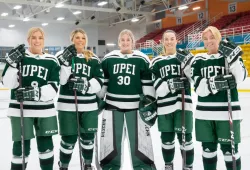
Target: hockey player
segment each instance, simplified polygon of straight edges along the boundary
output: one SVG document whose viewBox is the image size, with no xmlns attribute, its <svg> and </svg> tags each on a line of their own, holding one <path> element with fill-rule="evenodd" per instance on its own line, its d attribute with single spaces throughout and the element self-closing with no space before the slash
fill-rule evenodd
<svg viewBox="0 0 250 170">
<path fill-rule="evenodd" d="M 100 161 L 103 170 L 119 170 L 121 167 L 124 137 L 126 136 L 129 142 L 130 153 L 132 158 L 131 162 L 134 170 L 155 170 L 153 151 L 149 126 L 142 120 L 138 111 L 139 107 L 140 95 L 143 94 L 154 101 L 155 93 L 153 86 L 152 87 L 151 74 L 149 68 L 149 64 L 150 62 L 147 56 L 139 51 L 133 49 L 135 42 L 133 33 L 129 30 L 126 29 L 121 31 L 118 38 L 118 43 L 121 50 L 115 50 L 106 55 L 105 56 L 102 62 L 102 66 L 104 73 L 104 85 L 101 91 L 98 95 L 103 99 L 106 93 L 106 100 L 107 106 L 103 112 L 102 127 L 100 141 Z M 143 96 L 142 99 L 146 99 Z"/>
<path fill-rule="evenodd" d="M 234 145 L 237 170 L 241 170 L 241 160 L 238 151 L 238 145 L 240 142 L 240 122 L 242 118 L 240 114 L 240 108 L 237 89 L 237 84 L 243 81 L 247 76 L 247 71 L 243 63 L 241 56 L 242 52 L 241 48 L 233 43 L 221 41 L 221 35 L 217 27 L 209 26 L 201 33 L 205 48 L 209 51 L 206 53 L 200 53 L 195 56 L 191 66 L 191 73 L 194 84 L 195 91 L 198 96 L 198 101 L 196 109 L 195 129 L 197 142 L 198 141 L 202 142 L 203 154 L 202 153 L 203 159 L 204 170 L 216 170 L 217 162 L 217 145 L 220 144 L 224 157 L 227 170 L 232 170 L 233 168 L 232 150 L 231 143 L 231 135 L 230 130 L 228 99 L 227 90 L 230 89 L 231 95 L 231 101 L 229 103 L 232 107 L 232 116 L 234 129 L 234 139 L 235 145 Z M 225 70 L 229 70 L 229 75 L 226 75 L 227 71 Z"/>
<path fill-rule="evenodd" d="M 25 137 L 24 135 L 25 155 L 25 163 L 27 166 L 28 159 L 30 152 L 30 140 L 35 137 L 33 130 L 35 129 L 40 162 L 40 166 L 42 170 L 53 170 L 53 163 L 54 161 L 52 136 L 58 133 L 56 113 L 53 100 L 58 90 L 60 65 L 57 59 L 53 56 L 42 52 L 44 45 L 44 31 L 40 28 L 33 27 L 28 32 L 27 40 L 28 40 L 29 47 L 25 52 L 24 45 L 20 45 L 10 51 L 6 58 L 7 63 L 3 72 L 3 85 L 11 89 L 11 100 L 8 111 L 8 116 L 10 117 L 12 130 L 13 150 L 13 156 L 11 164 L 11 170 L 22 170 L 22 156 L 20 114 L 20 102 L 23 102 L 24 125 Z M 21 62 L 22 76 L 18 76 L 20 64 Z M 22 81 L 22 85 L 18 83 Z"/>
<path fill-rule="evenodd" d="M 182 77 L 182 70 L 181 63 L 176 57 L 176 49 L 177 41 L 175 32 L 171 30 L 166 30 L 162 36 L 163 54 L 153 59 L 151 65 L 151 69 L 153 73 L 153 80 L 157 98 L 157 102 L 158 110 L 157 108 L 158 118 L 158 129 L 161 133 L 162 149 L 163 158 L 165 163 L 165 170 L 173 170 L 174 168 L 173 163 L 175 151 L 175 133 L 181 146 L 181 152 L 185 149 L 186 153 L 186 164 L 183 168 L 186 170 L 191 170 L 192 168 L 194 157 L 194 151 L 192 139 L 193 120 L 192 105 L 192 100 L 191 95 L 190 84 L 188 80 L 184 74 Z M 182 100 L 185 101 L 185 126 L 186 124 L 185 139 L 186 139 L 185 148 L 183 148 L 182 143 Z M 184 99 L 182 99 L 182 90 L 185 89 L 185 95 Z"/>
<path fill-rule="evenodd" d="M 69 165 L 75 144 L 77 140 L 77 114 L 76 112 L 74 90 L 77 90 L 77 104 L 79 115 L 81 145 L 82 149 L 82 155 L 84 159 L 84 170 L 90 170 L 94 167 L 91 166 L 93 154 L 95 132 L 97 132 L 98 118 L 98 109 L 96 93 L 101 90 L 104 80 L 99 58 L 90 51 L 87 50 L 88 38 L 86 32 L 81 29 L 76 29 L 71 34 L 70 39 L 73 44 L 68 47 L 63 51 L 58 52 L 56 56 L 57 56 L 61 64 L 60 79 L 60 84 L 61 84 L 57 106 L 58 111 L 60 135 L 61 135 L 60 160 L 59 162 L 60 170 L 67 170 Z"/>
</svg>

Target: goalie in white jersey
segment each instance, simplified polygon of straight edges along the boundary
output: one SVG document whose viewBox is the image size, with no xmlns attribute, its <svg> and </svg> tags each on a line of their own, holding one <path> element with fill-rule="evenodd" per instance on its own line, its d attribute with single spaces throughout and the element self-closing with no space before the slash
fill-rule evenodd
<svg viewBox="0 0 250 170">
<path fill-rule="evenodd" d="M 225 163 L 227 170 L 233 170 L 233 159 L 232 152 L 236 162 L 236 169 L 241 170 L 241 160 L 238 151 L 238 145 L 240 142 L 240 123 L 242 118 L 240 114 L 241 110 L 238 97 L 237 84 L 245 80 L 247 76 L 247 71 L 244 65 L 241 57 L 242 51 L 240 47 L 231 42 L 221 41 L 221 35 L 217 27 L 209 26 L 201 33 L 205 48 L 209 51 L 206 53 L 200 53 L 195 56 L 191 63 L 191 77 L 194 82 L 194 87 L 198 97 L 198 101 L 195 114 L 195 124 L 196 140 L 202 142 L 203 154 L 202 153 L 204 170 L 216 170 L 217 160 L 217 145 L 220 144 L 224 157 Z M 231 136 L 229 118 L 228 90 L 230 90 L 231 96 L 231 101 L 229 102 L 232 107 L 232 115 L 234 130 L 234 142 L 231 143 Z M 228 70 L 230 74 L 226 74 Z"/>
<path fill-rule="evenodd" d="M 151 74 L 149 67 L 150 62 L 147 56 L 139 51 L 133 49 L 135 42 L 134 36 L 130 30 L 123 30 L 119 35 L 118 41 L 120 50 L 115 50 L 105 56 L 102 62 L 102 66 L 104 74 L 104 85 L 99 95 L 103 99 L 106 93 L 106 107 L 103 113 L 102 126 L 100 143 L 100 160 L 103 170 L 119 170 L 121 167 L 124 137 L 128 137 L 130 153 L 132 165 L 134 170 L 155 170 L 153 151 L 149 126 L 144 123 L 144 121 L 150 124 L 151 120 L 155 119 L 156 116 L 151 109 L 153 109 L 155 93 L 154 89 L 152 85 Z M 142 116 L 138 113 L 140 102 Z M 151 111 L 148 112 L 144 112 L 146 107 Z M 141 94 L 147 95 L 144 98 Z"/>
<path fill-rule="evenodd" d="M 162 148 L 162 152 L 165 164 L 165 170 L 174 170 L 173 162 L 175 151 L 175 136 L 177 133 L 177 137 L 181 146 L 181 153 L 185 149 L 186 155 L 186 160 L 184 156 L 186 164 L 182 166 L 184 170 L 191 170 L 192 168 L 194 157 L 194 151 L 192 139 L 193 119 L 191 94 L 190 83 L 186 76 L 189 76 L 190 71 L 186 69 L 186 72 L 182 73 L 182 68 L 181 63 L 178 59 L 176 55 L 176 48 L 177 42 L 176 33 L 171 30 L 166 30 L 162 37 L 163 51 L 163 55 L 157 57 L 152 60 L 151 65 L 151 69 L 153 73 L 153 81 L 156 92 L 157 100 L 158 128 L 161 133 Z M 182 136 L 182 117 L 185 113 L 185 140 L 185 147 L 184 149 L 182 145 Z M 184 100 L 184 109 L 183 111 L 182 104 L 182 100 Z M 185 94 L 182 99 L 182 91 L 183 89 Z"/>
<path fill-rule="evenodd" d="M 6 58 L 7 63 L 3 73 L 3 85 L 11 89 L 11 101 L 9 106 L 8 115 L 11 121 L 13 145 L 13 156 L 11 164 L 11 170 L 22 170 L 21 124 L 20 123 L 20 102 L 23 101 L 24 129 L 24 133 L 25 159 L 25 163 L 27 166 L 28 159 L 30 152 L 30 140 L 36 136 L 38 152 L 39 152 L 40 166 L 42 170 L 53 170 L 53 164 L 54 160 L 52 135 L 57 134 L 57 124 L 56 111 L 54 107 L 54 102 L 53 100 L 58 90 L 59 76 L 60 66 L 58 61 L 54 56 L 42 52 L 44 45 L 44 31 L 40 28 L 34 27 L 29 30 L 27 39 L 29 44 L 29 49 L 25 51 L 24 45 L 20 45 L 16 48 L 11 50 L 9 54 Z M 22 75 L 19 77 L 18 75 L 19 63 L 21 62 Z M 36 133 L 34 135 L 34 128 Z"/>
</svg>

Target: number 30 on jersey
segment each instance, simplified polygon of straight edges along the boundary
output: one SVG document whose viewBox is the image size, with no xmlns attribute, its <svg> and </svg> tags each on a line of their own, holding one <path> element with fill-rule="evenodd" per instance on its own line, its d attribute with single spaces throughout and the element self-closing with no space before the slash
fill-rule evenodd
<svg viewBox="0 0 250 170">
<path fill-rule="evenodd" d="M 128 76 L 118 76 L 117 79 L 118 77 L 118 82 L 116 82 L 120 85 L 129 85 L 130 83 L 130 77 Z"/>
</svg>

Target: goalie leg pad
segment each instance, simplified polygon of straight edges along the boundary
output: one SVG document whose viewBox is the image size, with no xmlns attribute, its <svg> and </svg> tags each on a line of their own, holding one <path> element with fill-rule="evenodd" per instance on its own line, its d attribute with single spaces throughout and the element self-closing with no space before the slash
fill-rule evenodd
<svg viewBox="0 0 250 170">
<path fill-rule="evenodd" d="M 130 148 L 130 151 L 132 159 L 133 168 L 136 169 L 146 169 L 144 170 L 151 169 L 155 170 L 154 160 L 153 149 L 151 137 L 150 128 L 147 124 L 145 124 L 137 110 L 133 110 L 135 111 L 130 111 L 125 113 L 125 117 L 128 140 Z"/>
<path fill-rule="evenodd" d="M 110 168 L 115 170 L 119 170 L 121 166 L 121 152 L 123 144 L 124 126 L 124 113 L 122 112 L 116 111 L 104 110 L 103 113 L 101 130 L 100 141 L 100 160 L 101 166 L 103 170 L 109 170 Z"/>
</svg>

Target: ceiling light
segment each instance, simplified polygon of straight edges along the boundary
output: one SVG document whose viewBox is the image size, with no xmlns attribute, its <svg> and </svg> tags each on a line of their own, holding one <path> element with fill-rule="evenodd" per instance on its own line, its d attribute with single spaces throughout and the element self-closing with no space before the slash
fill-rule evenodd
<svg viewBox="0 0 250 170">
<path fill-rule="evenodd" d="M 99 1 L 97 5 L 99 6 L 103 6 L 107 4 L 109 2 L 105 1 L 101 1 L 100 3 Z"/>
<path fill-rule="evenodd" d="M 83 13 L 80 11 L 76 11 L 72 13 L 75 15 L 77 15 Z"/>
<path fill-rule="evenodd" d="M 57 20 L 60 21 L 66 19 L 63 17 L 58 17 Z"/>
<path fill-rule="evenodd" d="M 183 10 L 188 8 L 188 6 L 184 5 L 185 6 L 181 6 L 177 9 L 179 10 Z"/>
<path fill-rule="evenodd" d="M 62 3 L 58 3 L 54 6 L 57 8 L 60 8 L 64 6 L 64 4 Z"/>
<path fill-rule="evenodd" d="M 27 17 L 22 20 L 25 22 L 31 20 Z"/>
<path fill-rule="evenodd" d="M 131 22 L 138 22 L 140 20 L 137 18 L 133 18 L 132 17 Z"/>
<path fill-rule="evenodd" d="M 16 26 L 12 24 L 7 27 L 12 28 Z"/>
<path fill-rule="evenodd" d="M 1 16 L 8 16 L 8 13 L 2 13 Z"/>
<path fill-rule="evenodd" d="M 110 46 L 115 46 L 117 44 L 113 43 L 108 43 L 105 45 Z"/>
<path fill-rule="evenodd" d="M 13 7 L 13 9 L 17 9 L 15 10 L 22 8 L 22 6 L 21 5 L 17 5 Z"/>
<path fill-rule="evenodd" d="M 200 6 L 196 7 L 194 7 L 193 10 L 197 10 L 200 9 Z"/>
<path fill-rule="evenodd" d="M 43 23 L 40 25 L 45 26 L 49 25 L 47 24 L 49 23 Z"/>
</svg>

